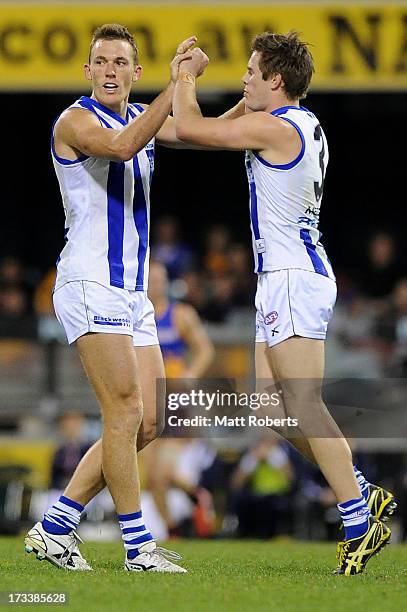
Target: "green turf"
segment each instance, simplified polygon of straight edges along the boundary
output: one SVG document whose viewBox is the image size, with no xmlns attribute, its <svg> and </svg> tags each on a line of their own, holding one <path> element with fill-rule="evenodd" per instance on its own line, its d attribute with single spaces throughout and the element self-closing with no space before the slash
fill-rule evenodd
<svg viewBox="0 0 407 612">
<path fill-rule="evenodd" d="M 120 543 L 83 545 L 83 552 L 94 568 L 93 573 L 77 573 L 58 570 L 45 561 L 38 562 L 33 555 L 24 554 L 21 539 L 2 537 L 0 541 L 0 591 L 16 590 L 44 592 L 68 592 L 70 601 L 68 606 L 36 606 L 12 607 L 19 610 L 33 608 L 88 612 L 110 610 L 114 612 L 141 611 L 192 612 L 196 611 L 233 612 L 281 611 L 362 612 L 400 612 L 407 609 L 407 546 L 397 545 L 386 548 L 381 555 L 371 561 L 364 575 L 348 578 L 331 575 L 330 571 L 335 565 L 335 548 L 333 544 L 223 541 L 173 541 L 170 546 L 184 555 L 184 565 L 190 572 L 185 575 L 142 574 L 125 573 L 122 569 L 123 555 Z"/>
</svg>

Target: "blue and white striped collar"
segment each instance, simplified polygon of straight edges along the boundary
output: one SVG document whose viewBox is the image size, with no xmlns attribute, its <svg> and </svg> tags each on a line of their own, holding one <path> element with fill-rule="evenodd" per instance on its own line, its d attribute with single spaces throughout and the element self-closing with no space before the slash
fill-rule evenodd
<svg viewBox="0 0 407 612">
<path fill-rule="evenodd" d="M 309 112 L 309 110 L 302 106 L 288 105 L 276 109 L 271 112 L 271 114 L 277 116 L 283 114 L 285 114 L 288 110 L 292 109 L 299 110 L 307 112 Z"/>
<path fill-rule="evenodd" d="M 126 114 L 127 120 L 124 119 L 119 115 L 107 107 L 101 104 L 93 98 L 87 96 L 83 96 L 79 99 L 79 103 L 90 110 L 93 110 L 93 108 L 97 108 L 117 121 L 123 125 L 127 125 L 129 116 L 128 108 Z"/>
</svg>

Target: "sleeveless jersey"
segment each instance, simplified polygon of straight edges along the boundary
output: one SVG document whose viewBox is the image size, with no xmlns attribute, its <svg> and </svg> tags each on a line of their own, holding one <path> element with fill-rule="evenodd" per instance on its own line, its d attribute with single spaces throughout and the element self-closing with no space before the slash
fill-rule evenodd
<svg viewBox="0 0 407 612">
<path fill-rule="evenodd" d="M 304 107 L 287 106 L 274 110 L 271 114 L 287 121 L 294 126 L 301 138 L 302 146 L 299 155 L 291 163 L 280 165 L 272 165 L 254 151 L 246 151 L 246 167 L 249 184 L 250 198 L 250 214 L 253 246 L 255 262 L 255 272 L 259 273 L 294 268 L 308 270 L 335 279 L 331 265 L 320 240 L 322 235 L 318 229 L 320 209 L 326 168 L 328 161 L 328 148 L 325 135 L 315 115 Z"/>
<path fill-rule="evenodd" d="M 72 161 L 61 158 L 56 154 L 53 133 L 51 143 L 53 161 L 60 187 L 65 214 L 65 245 L 57 262 L 57 276 L 55 289 L 72 280 L 87 280 L 130 290 L 147 290 L 149 257 L 150 186 L 154 165 L 154 140 L 150 141 L 133 159 L 125 162 L 116 162 L 83 155 L 77 160 Z M 128 104 L 126 120 L 90 97 L 83 96 L 69 108 L 84 108 L 94 113 L 104 128 L 120 130 L 144 110 L 140 105 Z"/>
<path fill-rule="evenodd" d="M 181 375 L 185 368 L 185 358 L 187 350 L 187 346 L 181 337 L 173 321 L 173 316 L 174 304 L 170 304 L 164 314 L 159 318 L 156 316 L 157 333 L 160 346 L 163 356 L 166 373 L 167 377 L 176 377 Z"/>
</svg>

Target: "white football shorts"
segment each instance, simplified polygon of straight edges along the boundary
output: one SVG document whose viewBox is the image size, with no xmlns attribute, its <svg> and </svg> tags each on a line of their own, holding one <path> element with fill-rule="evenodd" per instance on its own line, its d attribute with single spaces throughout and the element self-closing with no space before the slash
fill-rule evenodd
<svg viewBox="0 0 407 612">
<path fill-rule="evenodd" d="M 111 286 L 105 286 L 93 281 L 71 281 L 58 288 L 53 295 L 54 308 L 58 320 L 65 330 L 70 345 L 84 334 L 91 332 L 121 334 L 133 336 L 133 346 L 146 346 L 158 344 L 158 340 L 153 306 L 145 291 L 132 291 Z"/>
<path fill-rule="evenodd" d="M 267 342 L 269 348 L 291 337 L 296 336 L 314 339 L 325 339 L 328 325 L 332 315 L 337 293 L 336 282 L 329 278 L 313 272 L 300 269 L 287 269 L 270 272 L 259 273 L 255 302 L 256 308 L 256 342 Z"/>
</svg>

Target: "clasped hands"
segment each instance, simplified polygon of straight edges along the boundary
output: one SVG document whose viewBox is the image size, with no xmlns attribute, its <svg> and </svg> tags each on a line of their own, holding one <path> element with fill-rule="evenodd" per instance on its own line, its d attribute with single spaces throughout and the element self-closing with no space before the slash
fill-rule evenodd
<svg viewBox="0 0 407 612">
<path fill-rule="evenodd" d="M 175 57 L 174 58 L 171 63 L 171 80 L 174 82 L 183 74 L 189 73 L 195 77 L 201 76 L 209 62 L 208 56 L 198 47 L 194 47 L 197 40 L 197 36 L 192 36 L 178 45 Z"/>
</svg>

